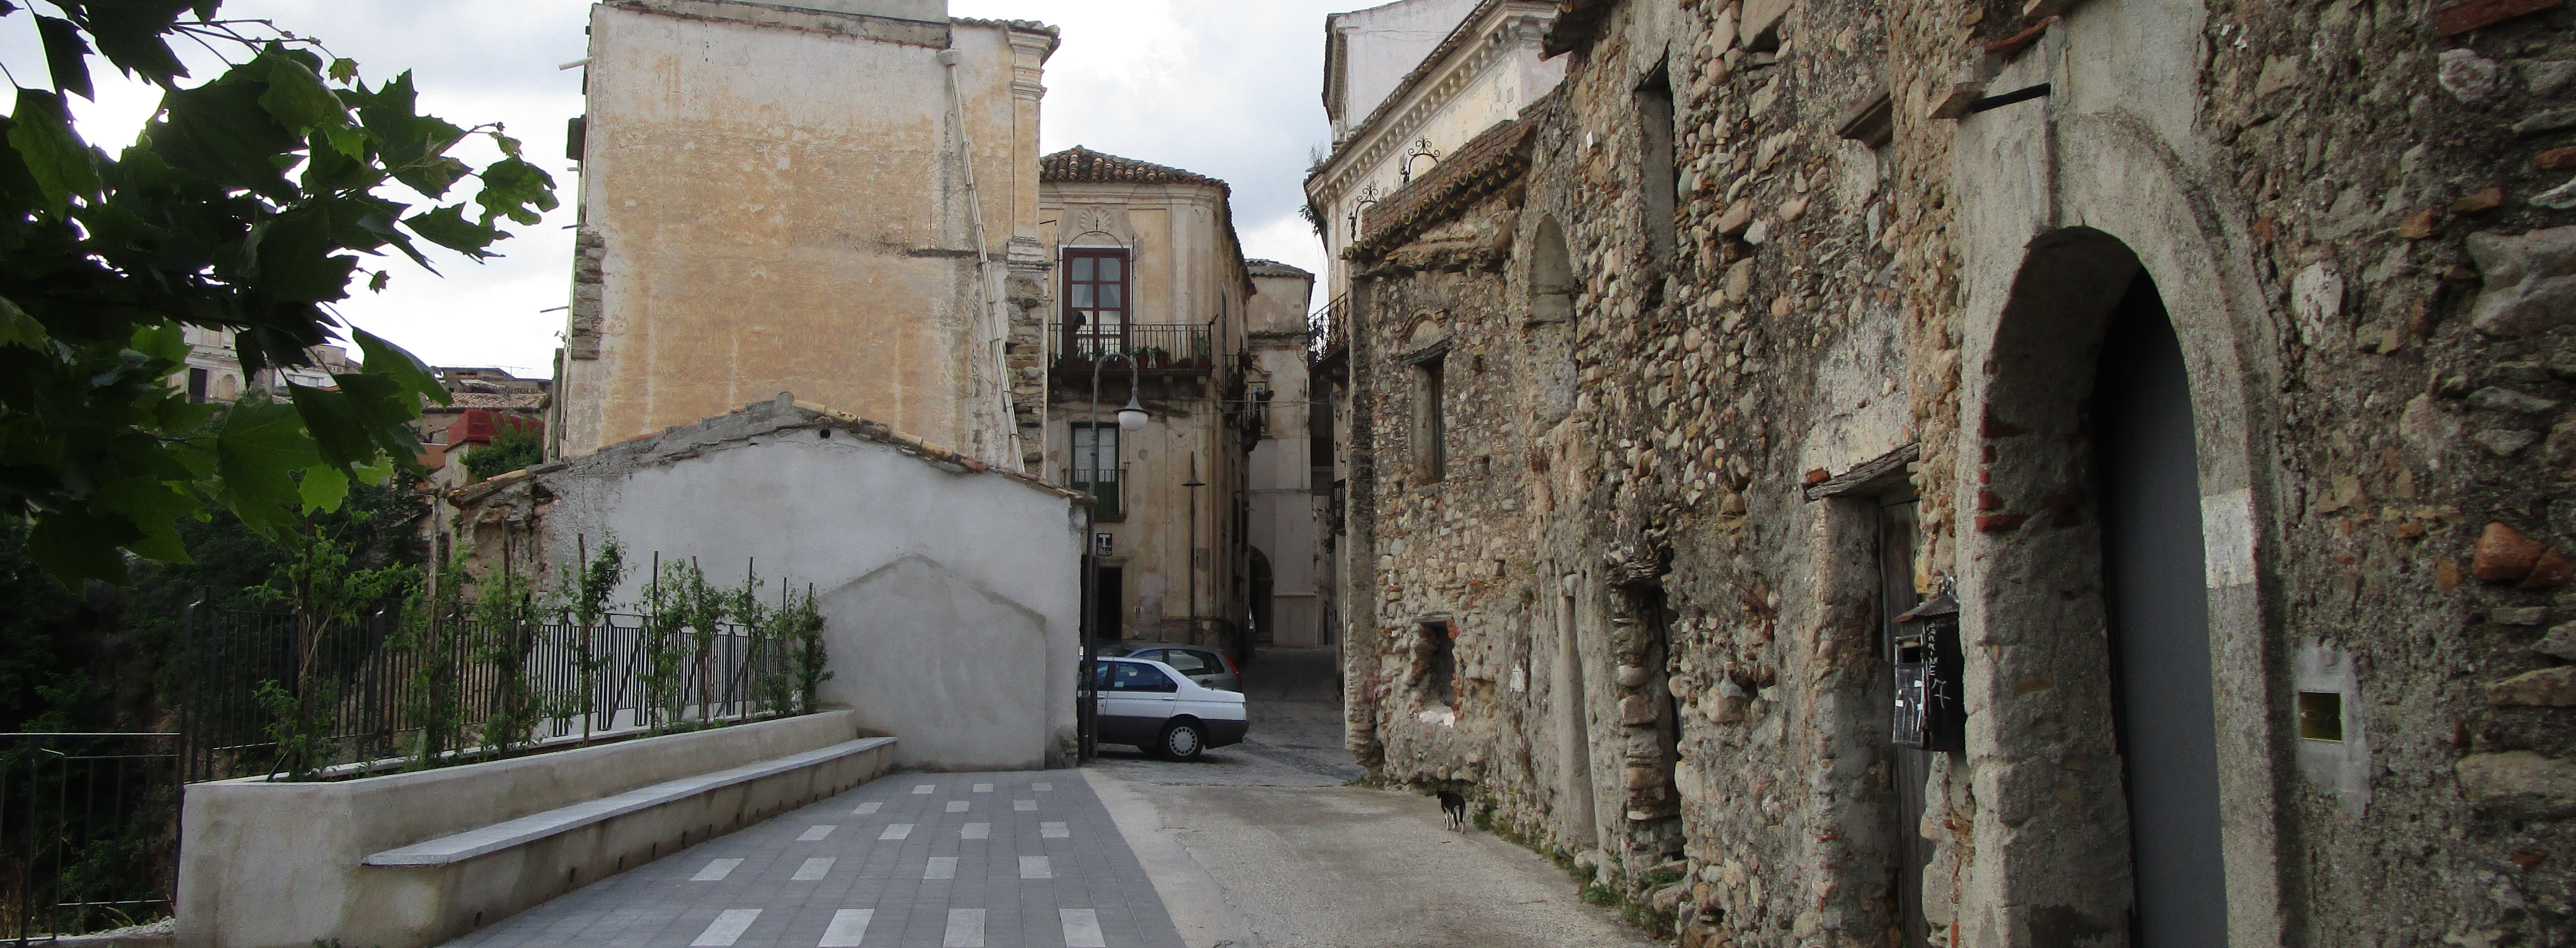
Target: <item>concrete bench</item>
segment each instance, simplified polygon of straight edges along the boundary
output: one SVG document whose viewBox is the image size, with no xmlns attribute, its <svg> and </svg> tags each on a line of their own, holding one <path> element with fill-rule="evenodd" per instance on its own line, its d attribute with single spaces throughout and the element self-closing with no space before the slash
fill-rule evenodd
<svg viewBox="0 0 2576 948">
<path fill-rule="evenodd" d="M 757 763 L 671 781 L 368 855 L 361 863 L 368 866 L 442 866 L 534 842 L 597 823 L 738 785 L 863 753 L 896 743 L 890 736 L 854 740 L 824 748 Z"/>
<path fill-rule="evenodd" d="M 835 710 L 457 766 L 324 782 L 270 782 L 257 778 L 189 784 L 183 796 L 177 943 L 185 948 L 274 948 L 331 939 L 381 948 L 423 948 L 441 944 L 575 888 L 876 779 L 894 766 L 898 739 L 861 735 L 855 710 Z"/>
</svg>

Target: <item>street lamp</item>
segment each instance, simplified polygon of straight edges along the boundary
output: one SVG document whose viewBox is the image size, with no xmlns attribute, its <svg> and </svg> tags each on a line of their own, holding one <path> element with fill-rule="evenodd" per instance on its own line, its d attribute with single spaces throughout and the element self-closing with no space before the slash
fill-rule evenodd
<svg viewBox="0 0 2576 948">
<path fill-rule="evenodd" d="M 1099 437 L 1100 373 L 1102 364 L 1112 358 L 1125 361 L 1130 371 L 1130 399 L 1117 413 L 1118 429 L 1127 432 L 1142 431 L 1150 417 L 1137 398 L 1142 375 L 1133 359 L 1121 351 L 1092 353 L 1091 406 L 1093 438 L 1089 447 L 1081 451 L 1079 470 L 1089 471 L 1085 487 L 1094 490 L 1095 504 L 1086 510 L 1085 548 L 1082 561 L 1085 568 L 1083 606 L 1089 612 L 1077 624 L 1091 630 L 1084 636 L 1082 661 L 1077 685 L 1079 742 L 1078 761 L 1087 761 L 1096 757 L 1097 644 L 1099 640 L 1097 621 L 1099 613 L 1097 596 L 1098 570 L 1090 544 L 1096 523 Z"/>
</svg>

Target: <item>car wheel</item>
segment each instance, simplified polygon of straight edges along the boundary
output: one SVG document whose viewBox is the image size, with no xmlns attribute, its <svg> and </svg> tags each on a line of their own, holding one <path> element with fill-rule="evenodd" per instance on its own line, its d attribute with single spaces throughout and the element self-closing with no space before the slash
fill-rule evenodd
<svg viewBox="0 0 2576 948">
<path fill-rule="evenodd" d="M 1190 761 L 1198 759 L 1204 751 L 1206 746 L 1204 733 L 1200 725 L 1185 721 L 1169 724 L 1164 731 L 1159 749 L 1165 757 L 1178 761 Z"/>
</svg>

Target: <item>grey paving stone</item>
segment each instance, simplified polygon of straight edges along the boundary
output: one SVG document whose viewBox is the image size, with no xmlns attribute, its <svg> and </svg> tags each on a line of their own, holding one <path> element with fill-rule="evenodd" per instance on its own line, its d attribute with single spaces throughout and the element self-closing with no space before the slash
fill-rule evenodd
<svg viewBox="0 0 2576 948">
<path fill-rule="evenodd" d="M 1088 784 L 1077 774 L 1059 771 L 956 774 L 896 774 L 598 881 L 449 944 L 477 948 L 558 945 L 570 948 L 680 948 L 732 933 L 729 948 L 817 948 L 835 928 L 856 947 L 934 948 L 980 931 L 984 948 L 1078 948 L 1095 926 L 1105 947 L 1178 948 L 1183 944 L 1145 874 Z M 981 926 L 951 926 L 952 911 L 983 912 Z M 933 859 L 953 860 L 953 878 L 930 878 Z M 900 838 L 884 838 L 895 824 L 911 827 Z M 710 869 L 721 860 L 739 860 L 719 874 Z M 856 912 L 866 912 L 863 939 L 857 932 Z M 983 826 L 980 838 L 966 832 L 970 823 Z M 1030 804 L 1001 807 L 1004 799 Z"/>
</svg>

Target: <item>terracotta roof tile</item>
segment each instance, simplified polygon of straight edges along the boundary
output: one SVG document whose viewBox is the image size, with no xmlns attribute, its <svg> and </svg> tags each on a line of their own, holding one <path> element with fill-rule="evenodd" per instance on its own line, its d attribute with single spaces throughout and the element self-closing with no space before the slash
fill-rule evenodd
<svg viewBox="0 0 2576 948">
<path fill-rule="evenodd" d="M 1078 146 L 1041 158 L 1041 181 L 1051 183 L 1180 183 L 1212 186 L 1230 194 L 1230 188 L 1224 181 L 1184 170 L 1107 154 Z"/>
</svg>

